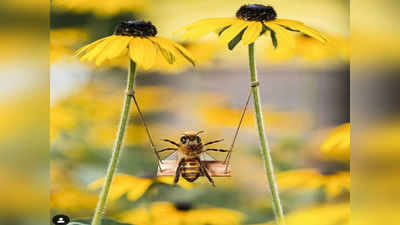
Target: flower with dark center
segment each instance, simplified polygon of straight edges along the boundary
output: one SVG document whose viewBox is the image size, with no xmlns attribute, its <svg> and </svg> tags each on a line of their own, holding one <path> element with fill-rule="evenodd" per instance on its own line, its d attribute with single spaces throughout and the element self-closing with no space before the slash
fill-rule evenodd
<svg viewBox="0 0 400 225">
<path fill-rule="evenodd" d="M 257 4 L 242 5 L 237 12 L 236 17 L 224 18 L 214 18 L 204 19 L 184 27 L 179 30 L 184 32 L 181 38 L 182 41 L 189 39 L 193 40 L 212 32 L 218 33 L 220 40 L 226 44 L 231 51 L 240 41 L 245 45 L 253 44 L 261 35 L 267 35 L 271 37 L 272 43 L 275 48 L 285 50 L 292 49 L 296 43 L 292 32 L 300 32 L 313 38 L 323 43 L 327 43 L 327 38 L 322 34 L 298 21 L 286 19 L 279 19 L 273 7 Z"/>
<path fill-rule="evenodd" d="M 156 36 L 157 32 L 157 30 L 155 26 L 150 22 L 141 21 L 129 20 L 130 21 L 125 21 L 120 23 L 115 29 L 114 33 L 115 35 L 134 36 L 145 37 L 152 36 Z"/>
<path fill-rule="evenodd" d="M 113 35 L 100 39 L 79 49 L 76 53 L 77 56 L 87 52 L 81 57 L 81 61 L 94 61 L 98 66 L 107 61 L 122 57 L 127 56 L 139 66 L 146 70 L 160 64 L 160 61 L 164 59 L 166 63 L 173 64 L 177 60 L 191 63 L 194 67 L 194 60 L 190 52 L 186 50 L 183 46 L 170 40 L 160 37 L 156 37 L 157 31 L 156 27 L 150 22 L 132 20 L 120 23 L 116 27 Z"/>
<path fill-rule="evenodd" d="M 273 20 L 278 16 L 272 6 L 266 6 L 259 4 L 250 4 L 248 5 L 244 5 L 240 7 L 236 14 L 237 18 L 249 21 L 268 21 Z"/>
</svg>

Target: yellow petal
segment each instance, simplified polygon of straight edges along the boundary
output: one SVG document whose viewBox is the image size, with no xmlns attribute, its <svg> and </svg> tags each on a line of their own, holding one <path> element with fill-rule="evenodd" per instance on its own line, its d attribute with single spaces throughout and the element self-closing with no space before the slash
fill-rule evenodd
<svg viewBox="0 0 400 225">
<path fill-rule="evenodd" d="M 153 182 L 152 179 L 135 177 L 129 175 L 123 174 L 117 174 L 113 180 L 109 193 L 108 200 L 112 201 L 117 199 L 126 193 L 128 200 L 136 200 L 143 195 Z M 88 185 L 90 190 L 95 190 L 99 188 L 104 185 L 104 178 L 102 178 Z"/>
<path fill-rule="evenodd" d="M 211 19 L 200 21 L 199 21 L 191 25 L 190 25 L 186 28 L 186 32 L 181 36 L 181 40 L 192 39 L 196 39 L 208 33 L 221 29 L 234 23 L 240 20 L 238 20 L 234 18 L 213 18 L 215 19 Z"/>
<path fill-rule="evenodd" d="M 154 44 L 159 47 L 159 53 L 161 53 L 165 60 L 170 64 L 175 63 L 175 56 L 178 55 L 179 57 L 179 53 L 176 48 L 175 48 L 164 41 L 161 38 L 157 37 L 149 37 L 150 40 L 153 41 Z"/>
<path fill-rule="evenodd" d="M 102 64 L 106 59 L 110 59 L 114 57 L 111 57 L 116 54 L 117 50 L 119 54 L 120 50 L 121 51 L 120 47 L 121 45 L 121 40 L 123 40 L 123 37 L 121 36 L 116 36 L 115 38 L 106 45 L 102 51 L 98 56 L 96 59 L 96 65 L 98 66 Z"/>
<path fill-rule="evenodd" d="M 295 45 L 295 40 L 293 34 L 289 31 L 277 24 L 270 22 L 265 22 L 265 25 L 271 29 L 275 32 L 278 44 L 277 49 L 282 50 L 291 50 Z"/>
<path fill-rule="evenodd" d="M 180 45 L 170 40 L 160 37 L 154 37 L 150 39 L 159 44 L 160 47 L 171 53 L 174 57 L 178 57 L 182 58 L 187 61 L 188 61 L 194 65 L 194 59 L 190 52 Z"/>
<path fill-rule="evenodd" d="M 175 46 L 170 45 L 166 40 L 168 39 L 164 39 L 160 37 L 149 37 L 149 39 L 162 48 L 168 51 L 172 54 L 176 54 L 177 52 L 176 48 L 173 47 Z"/>
<path fill-rule="evenodd" d="M 179 44 L 174 42 L 171 43 L 178 49 L 178 50 L 182 56 L 194 66 L 195 66 L 195 62 L 194 58 L 190 52 L 185 48 Z"/>
<path fill-rule="evenodd" d="M 86 60 L 91 61 L 98 56 L 107 45 L 108 43 L 114 39 L 114 36 L 110 36 L 105 40 L 101 42 L 94 47 L 85 54 L 81 59 L 81 61 L 85 61 Z"/>
<path fill-rule="evenodd" d="M 133 37 L 126 36 L 122 36 L 118 38 L 118 39 L 112 47 L 110 47 L 108 55 L 108 59 L 110 59 L 118 57 L 122 55 L 122 54 L 127 48 L 129 42 L 132 38 Z"/>
<path fill-rule="evenodd" d="M 100 39 L 93 42 L 87 45 L 82 47 L 75 52 L 74 55 L 75 57 L 78 56 L 85 51 L 88 50 L 92 49 L 93 47 L 103 41 L 109 37 L 105 37 L 105 38 Z"/>
<path fill-rule="evenodd" d="M 142 38 L 136 37 L 135 37 L 129 42 L 129 46 L 130 56 L 133 61 L 140 65 L 143 65 L 143 59 L 142 55 L 144 51 L 144 46 L 142 43 Z"/>
<path fill-rule="evenodd" d="M 228 28 L 221 34 L 219 39 L 226 44 L 228 44 L 231 40 L 235 38 L 236 34 L 237 35 L 244 29 L 248 26 L 249 22 L 240 20 L 240 21 L 237 22 L 230 27 Z"/>
<path fill-rule="evenodd" d="M 153 43 L 153 42 L 148 39 L 144 38 L 140 41 L 142 41 L 143 48 L 142 56 L 143 58 L 142 63 L 143 68 L 146 70 L 150 69 L 154 64 L 156 57 L 156 48 Z"/>
<path fill-rule="evenodd" d="M 127 194 L 127 199 L 131 201 L 135 201 L 141 197 L 148 189 L 152 184 L 154 182 L 150 179 L 143 179 L 139 182 L 136 182 L 136 183 L 132 185 Z"/>
<path fill-rule="evenodd" d="M 248 45 L 254 42 L 259 36 L 262 30 L 262 24 L 259 22 L 251 22 L 250 24 L 244 33 L 242 39 L 242 41 L 244 45 Z"/>
<path fill-rule="evenodd" d="M 318 40 L 323 43 L 326 43 L 328 39 L 323 34 L 316 30 L 310 27 L 309 27 L 298 21 L 286 19 L 277 19 L 273 21 L 273 22 L 284 26 L 292 29 L 297 30 L 314 38 Z"/>
</svg>

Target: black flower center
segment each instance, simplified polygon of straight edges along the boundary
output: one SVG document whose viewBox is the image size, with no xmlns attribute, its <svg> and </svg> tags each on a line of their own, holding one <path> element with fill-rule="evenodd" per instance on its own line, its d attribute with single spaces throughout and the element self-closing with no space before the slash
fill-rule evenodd
<svg viewBox="0 0 400 225">
<path fill-rule="evenodd" d="M 158 33 L 156 28 L 151 22 L 147 22 L 138 20 L 128 20 L 130 21 L 125 21 L 120 23 L 115 29 L 114 33 L 115 35 L 134 36 L 145 37 L 150 36 L 154 36 Z"/>
<path fill-rule="evenodd" d="M 244 5 L 240 7 L 236 14 L 237 18 L 249 21 L 267 21 L 274 20 L 277 16 L 277 14 L 273 7 L 259 4 L 247 4 L 249 5 Z"/>
<path fill-rule="evenodd" d="M 178 202 L 174 203 L 175 208 L 180 211 L 188 211 L 192 209 L 193 209 L 193 205 L 191 203 L 185 202 Z"/>
</svg>

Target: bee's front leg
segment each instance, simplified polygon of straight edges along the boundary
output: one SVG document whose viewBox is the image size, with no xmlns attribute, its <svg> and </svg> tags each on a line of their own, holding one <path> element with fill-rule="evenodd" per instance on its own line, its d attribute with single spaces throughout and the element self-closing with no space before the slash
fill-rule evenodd
<svg viewBox="0 0 400 225">
<path fill-rule="evenodd" d="M 217 187 L 216 186 L 213 180 L 209 174 L 205 165 L 200 159 L 196 159 L 199 161 L 200 165 L 200 167 L 202 174 L 206 176 L 210 183 L 211 183 L 213 187 Z"/>
<path fill-rule="evenodd" d="M 226 152 L 231 152 L 231 150 L 222 149 L 210 148 L 205 150 L 204 151 L 204 152 L 209 151 Z"/>
<path fill-rule="evenodd" d="M 180 145 L 173 141 L 168 139 L 162 139 L 162 141 L 168 142 L 178 147 L 180 146 Z"/>
<path fill-rule="evenodd" d="M 179 180 L 180 175 L 181 171 L 181 169 L 184 159 L 181 159 L 180 162 L 179 162 L 177 167 L 175 176 L 173 185 L 176 186 L 176 185 Z"/>
<path fill-rule="evenodd" d="M 210 145 L 216 143 L 223 141 L 225 139 L 221 139 L 219 140 L 211 141 L 204 144 L 204 146 Z"/>
</svg>

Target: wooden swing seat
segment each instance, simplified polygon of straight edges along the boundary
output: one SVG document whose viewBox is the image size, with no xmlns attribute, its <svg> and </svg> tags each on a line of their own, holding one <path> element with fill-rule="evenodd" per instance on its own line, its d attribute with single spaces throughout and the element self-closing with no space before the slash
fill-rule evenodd
<svg viewBox="0 0 400 225">
<path fill-rule="evenodd" d="M 230 163 L 226 169 L 226 164 L 222 161 L 201 161 L 204 162 L 209 173 L 211 177 L 231 177 L 231 168 Z M 158 169 L 157 176 L 175 176 L 178 163 L 176 160 L 163 160 L 163 161 L 162 165 L 160 162 Z"/>
</svg>

